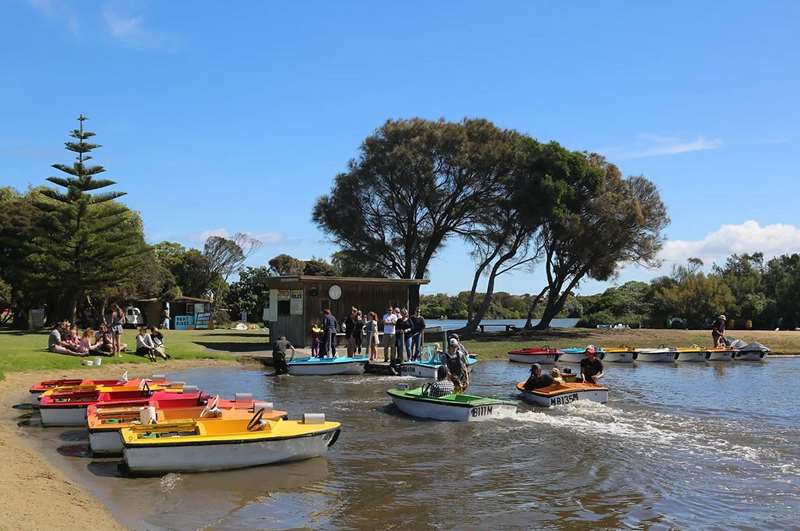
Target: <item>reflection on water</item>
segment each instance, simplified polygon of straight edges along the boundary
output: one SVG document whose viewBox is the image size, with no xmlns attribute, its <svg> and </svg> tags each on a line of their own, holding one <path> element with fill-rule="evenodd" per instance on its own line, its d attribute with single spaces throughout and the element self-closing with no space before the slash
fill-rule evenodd
<svg viewBox="0 0 800 531">
<path fill-rule="evenodd" d="M 397 413 L 384 391 L 397 382 L 415 379 L 371 376 L 266 378 L 261 371 L 233 369 L 197 369 L 170 375 L 229 397 L 236 391 L 251 391 L 257 399 L 269 399 L 295 417 L 305 412 L 323 412 L 344 424 L 342 435 L 327 459 L 211 474 L 169 474 L 160 478 L 120 478 L 116 471 L 117 461 L 64 452 L 63 447 L 85 448 L 85 441 L 72 432 L 29 427 L 27 433 L 50 449 L 61 463 L 94 491 L 126 525 L 139 528 L 195 528 L 218 529 L 287 528 L 477 527 L 485 528 L 665 526 L 677 528 L 715 526 L 790 528 L 800 507 L 800 399 L 789 391 L 800 376 L 800 358 L 759 363 L 724 363 L 608 365 L 606 383 L 612 389 L 610 404 L 577 403 L 544 411 L 521 405 L 519 413 L 506 419 L 473 424 L 419 422 Z M 514 383 L 525 378 L 527 367 L 503 362 L 481 362 L 475 370 L 473 393 L 515 398 Z"/>
</svg>

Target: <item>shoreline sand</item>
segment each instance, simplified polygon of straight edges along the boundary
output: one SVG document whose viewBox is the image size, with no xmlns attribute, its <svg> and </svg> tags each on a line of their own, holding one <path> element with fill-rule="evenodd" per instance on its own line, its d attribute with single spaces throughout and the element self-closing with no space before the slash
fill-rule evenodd
<svg viewBox="0 0 800 531">
<path fill-rule="evenodd" d="M 101 529 L 125 529 L 103 503 L 67 476 L 66 472 L 52 463 L 40 450 L 29 444 L 18 425 L 22 411 L 12 407 L 27 398 L 29 387 L 36 382 L 47 379 L 84 377 L 91 378 L 113 377 L 127 370 L 133 375 L 218 365 L 231 365 L 238 362 L 234 360 L 177 360 L 155 365 L 129 364 L 112 365 L 101 369 L 87 369 L 17 372 L 6 373 L 5 378 L 0 385 L 0 460 L 3 464 L 3 479 L 0 483 L 0 497 L 4 502 L 0 507 L 0 529 L 74 529 L 78 527 Z"/>
</svg>

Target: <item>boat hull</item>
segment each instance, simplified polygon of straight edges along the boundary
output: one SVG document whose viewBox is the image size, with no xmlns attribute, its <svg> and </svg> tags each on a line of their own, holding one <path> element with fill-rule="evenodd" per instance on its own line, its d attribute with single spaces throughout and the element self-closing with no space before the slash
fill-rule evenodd
<svg viewBox="0 0 800 531">
<path fill-rule="evenodd" d="M 508 357 L 509 361 L 527 364 L 532 364 L 536 363 L 546 365 L 551 365 L 556 363 L 559 359 L 559 353 L 537 354 L 528 354 L 509 352 Z"/>
<path fill-rule="evenodd" d="M 715 362 L 722 361 L 732 361 L 733 357 L 733 351 L 709 351 L 706 358 L 708 362 L 709 361 Z"/>
<path fill-rule="evenodd" d="M 674 363 L 676 359 L 677 353 L 673 351 L 664 351 L 662 352 L 636 352 L 635 360 L 638 362 L 655 363 Z"/>
<path fill-rule="evenodd" d="M 542 407 L 548 407 L 564 405 L 579 401 L 590 401 L 604 404 L 608 402 L 608 389 L 600 386 L 589 388 L 570 388 L 568 387 L 554 391 L 544 392 L 547 388 L 540 390 L 526 391 L 520 383 L 517 387 L 521 393 L 524 401 L 530 404 Z"/>
<path fill-rule="evenodd" d="M 687 352 L 678 352 L 678 355 L 676 361 L 681 362 L 705 362 L 707 352 L 703 351 L 691 351 Z"/>
<path fill-rule="evenodd" d="M 158 474 L 172 472 L 203 472 L 236 469 L 303 460 L 325 455 L 329 446 L 335 442 L 339 432 L 339 428 L 306 436 L 281 439 L 225 442 L 145 446 L 143 445 L 125 446 L 123 452 L 124 462 L 129 473 L 136 474 Z"/>
<path fill-rule="evenodd" d="M 610 352 L 606 351 L 603 357 L 603 361 L 611 363 L 633 363 L 633 351 L 621 352 Z"/>
<path fill-rule="evenodd" d="M 55 426 L 66 427 L 86 427 L 86 413 L 87 409 L 85 405 L 82 406 L 40 407 L 39 411 L 41 416 L 41 422 L 43 426 L 51 427 Z"/>
<path fill-rule="evenodd" d="M 737 361 L 764 361 L 767 357 L 769 353 L 762 351 L 742 351 L 735 353 L 734 358 Z"/>
<path fill-rule="evenodd" d="M 401 376 L 411 376 L 430 379 L 435 379 L 437 370 L 441 364 L 434 364 L 418 362 L 408 362 L 401 364 L 400 369 Z M 469 356 L 468 365 L 470 367 L 477 363 L 477 359 L 473 356 Z"/>
<path fill-rule="evenodd" d="M 351 361 L 331 361 L 329 362 L 321 361 L 317 363 L 311 362 L 306 362 L 294 364 L 290 362 L 288 365 L 289 374 L 298 376 L 311 375 L 325 376 L 334 375 L 359 375 L 364 373 L 366 368 L 367 358 L 355 359 Z"/>
<path fill-rule="evenodd" d="M 558 359 L 559 362 L 566 363 L 572 363 L 577 364 L 581 362 L 585 358 L 585 354 L 583 353 L 562 352 Z"/>
<path fill-rule="evenodd" d="M 93 455 L 120 455 L 123 450 L 123 442 L 119 430 L 106 430 L 104 431 L 90 431 L 89 437 L 90 449 Z"/>
<path fill-rule="evenodd" d="M 473 422 L 507 417 L 516 413 L 518 408 L 514 405 L 504 403 L 481 405 L 472 407 L 464 405 L 449 405 L 415 400 L 396 396 L 392 396 L 393 402 L 400 411 L 412 417 L 432 420 L 466 422 Z"/>
</svg>

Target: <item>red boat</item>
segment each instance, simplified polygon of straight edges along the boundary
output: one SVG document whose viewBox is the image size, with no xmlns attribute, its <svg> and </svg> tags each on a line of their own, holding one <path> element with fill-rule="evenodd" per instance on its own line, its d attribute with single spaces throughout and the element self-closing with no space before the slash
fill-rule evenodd
<svg viewBox="0 0 800 531">
<path fill-rule="evenodd" d="M 202 393 L 193 386 L 187 386 L 183 388 L 152 391 L 148 389 L 138 390 L 102 391 L 95 389 L 86 389 L 69 393 L 58 393 L 44 395 L 41 399 L 39 408 L 43 426 L 86 426 L 86 408 L 92 404 L 112 405 L 137 405 L 142 406 L 149 405 L 151 398 L 158 403 L 168 403 L 174 407 L 188 407 L 198 405 L 207 395 Z"/>
<path fill-rule="evenodd" d="M 557 349 L 547 348 L 526 348 L 508 352 L 509 361 L 521 363 L 532 364 L 536 363 L 543 364 L 553 364 L 557 362 L 561 354 L 561 351 Z"/>
<path fill-rule="evenodd" d="M 141 384 L 142 378 L 135 378 L 128 380 L 126 371 L 121 378 L 115 379 L 81 379 L 77 378 L 71 379 L 58 379 L 42 381 L 32 386 L 29 390 L 30 394 L 39 395 L 49 390 L 61 387 L 92 386 L 104 386 L 109 387 L 126 386 L 137 387 Z M 165 375 L 155 375 L 145 380 L 152 382 L 163 383 L 167 381 Z"/>
</svg>

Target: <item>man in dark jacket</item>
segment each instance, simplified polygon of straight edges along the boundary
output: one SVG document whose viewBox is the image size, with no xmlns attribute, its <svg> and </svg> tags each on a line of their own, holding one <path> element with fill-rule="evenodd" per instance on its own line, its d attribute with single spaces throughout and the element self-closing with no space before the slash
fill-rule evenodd
<svg viewBox="0 0 800 531">
<path fill-rule="evenodd" d="M 295 352 L 294 348 L 285 336 L 281 336 L 279 340 L 275 342 L 273 349 L 273 364 L 275 368 L 274 376 L 277 376 L 288 373 L 288 366 L 286 360 L 286 354 L 288 350 L 292 350 L 292 359 L 294 356 Z"/>
<path fill-rule="evenodd" d="M 412 328 L 410 341 L 407 342 L 410 344 L 409 352 L 412 360 L 419 360 L 422 348 L 423 334 L 426 324 L 418 309 L 417 309 L 411 318 Z"/>
<path fill-rule="evenodd" d="M 338 324 L 330 309 L 325 309 L 323 312 L 322 326 L 323 332 L 320 353 L 320 357 L 327 357 L 329 351 L 333 358 L 336 357 L 336 333 L 338 328 Z"/>
<path fill-rule="evenodd" d="M 720 346 L 720 342 L 723 342 L 724 347 L 724 339 L 726 328 L 726 317 L 724 314 L 719 316 L 714 322 L 712 326 L 712 332 L 713 348 Z"/>
<path fill-rule="evenodd" d="M 551 375 L 546 373 L 542 373 L 541 367 L 538 363 L 534 363 L 531 367 L 531 373 L 528 379 L 522 387 L 527 391 L 531 391 L 537 389 L 546 387 L 554 384 L 555 381 Z"/>
</svg>

